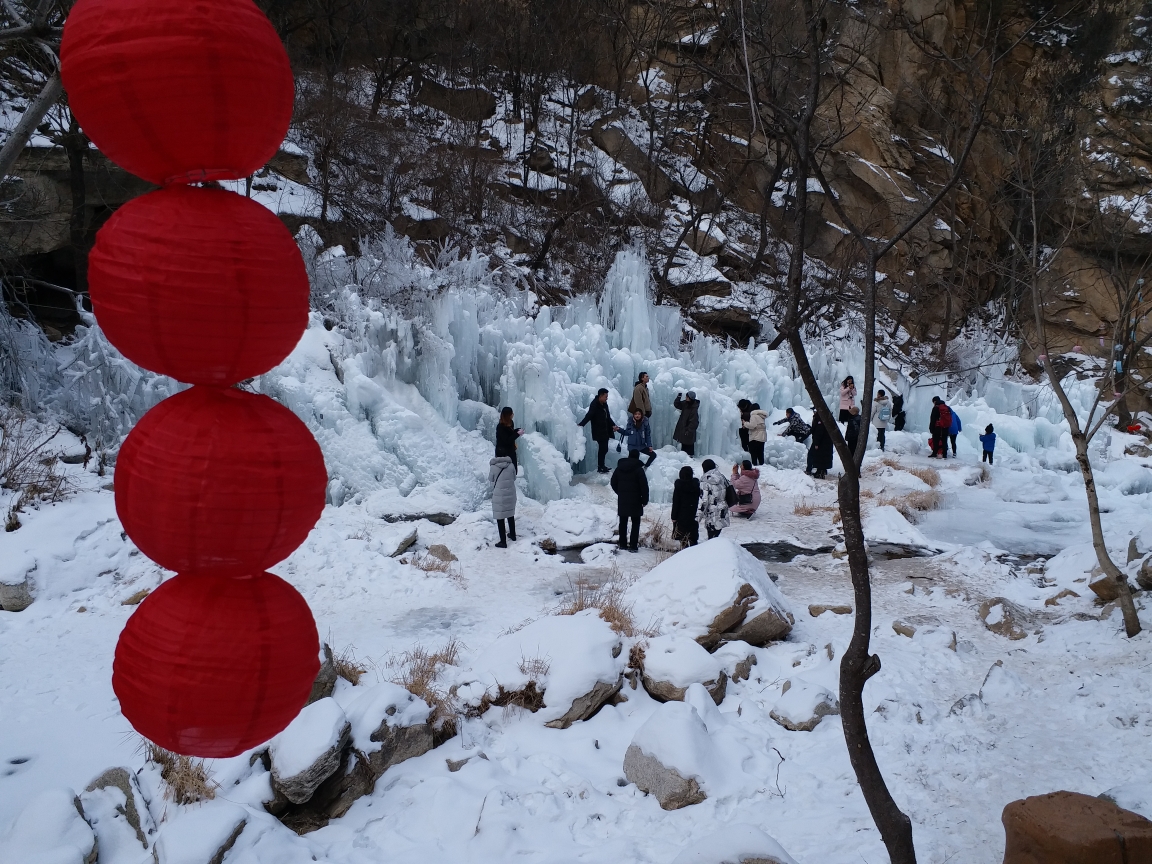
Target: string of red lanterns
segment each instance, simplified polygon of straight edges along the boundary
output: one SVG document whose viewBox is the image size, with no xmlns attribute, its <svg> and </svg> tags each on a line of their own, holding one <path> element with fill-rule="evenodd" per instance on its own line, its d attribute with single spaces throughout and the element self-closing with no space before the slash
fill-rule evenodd
<svg viewBox="0 0 1152 864">
<path fill-rule="evenodd" d="M 302 421 L 275 401 L 232 386 L 274 368 L 295 347 L 308 323 L 308 282 L 303 262 L 289 232 L 272 213 L 234 192 L 189 186 L 195 182 L 244 178 L 264 165 L 284 139 L 291 118 L 294 84 L 286 53 L 268 19 L 248 0 L 78 0 L 66 21 L 61 46 L 61 74 L 73 113 L 92 142 L 119 166 L 164 188 L 124 205 L 99 232 L 89 260 L 90 293 L 96 317 L 111 342 L 131 361 L 194 386 L 154 406 L 138 423 L 120 449 L 115 474 L 116 507 L 125 531 L 146 556 L 177 573 L 143 601 L 127 623 L 116 646 L 112 682 L 125 716 L 144 737 L 173 752 L 204 757 L 231 757 L 266 741 L 283 729 L 303 707 L 319 668 L 317 628 L 307 604 L 293 587 L 265 570 L 289 555 L 305 538 L 323 509 L 327 478 L 319 446 Z"/>
</svg>

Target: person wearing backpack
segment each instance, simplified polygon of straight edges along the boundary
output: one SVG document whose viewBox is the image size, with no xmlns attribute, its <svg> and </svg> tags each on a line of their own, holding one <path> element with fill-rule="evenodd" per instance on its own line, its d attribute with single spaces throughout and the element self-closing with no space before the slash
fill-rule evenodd
<svg viewBox="0 0 1152 864">
<path fill-rule="evenodd" d="M 947 458 L 948 437 L 952 424 L 952 411 L 940 397 L 934 396 L 932 400 L 934 406 L 930 412 L 929 427 L 932 452 L 929 458 Z"/>
<path fill-rule="evenodd" d="M 982 456 L 982 463 L 986 462 L 990 465 L 993 464 L 993 458 L 996 439 L 996 435 L 992 424 L 988 424 L 985 430 L 985 434 L 979 436 L 983 451 Z"/>
<path fill-rule="evenodd" d="M 953 458 L 957 457 L 957 436 L 962 430 L 962 424 L 959 415 L 954 409 L 951 413 L 952 418 L 949 430 L 949 438 L 952 450 Z"/>
<path fill-rule="evenodd" d="M 730 507 L 737 502 L 737 494 L 731 484 L 718 469 L 714 460 L 708 459 L 702 463 L 703 476 L 701 480 L 702 492 L 702 500 L 700 504 L 700 510 L 709 539 L 718 537 L 723 529 L 731 524 L 730 517 Z"/>
<path fill-rule="evenodd" d="M 885 451 L 886 431 L 892 418 L 892 403 L 887 396 L 885 391 L 880 389 L 872 405 L 871 421 L 877 432 L 877 441 L 881 452 Z"/>
</svg>

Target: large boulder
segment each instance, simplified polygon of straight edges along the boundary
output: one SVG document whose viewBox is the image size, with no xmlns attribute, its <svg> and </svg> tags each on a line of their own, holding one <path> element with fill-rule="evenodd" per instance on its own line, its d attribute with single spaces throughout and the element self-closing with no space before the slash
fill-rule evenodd
<svg viewBox="0 0 1152 864">
<path fill-rule="evenodd" d="M 641 622 L 656 621 L 663 632 L 685 635 L 711 651 L 725 641 L 740 640 L 758 647 L 786 636 L 794 619 L 783 596 L 768 577 L 761 562 L 736 542 L 722 536 L 680 551 L 640 578 L 625 594 L 625 603 L 632 606 L 634 617 Z"/>
<path fill-rule="evenodd" d="M 458 676 L 457 696 L 471 712 L 482 713 L 492 706 L 518 706 L 538 715 L 548 727 L 562 729 L 587 718 L 620 692 L 626 660 L 621 639 L 593 608 L 575 614 L 544 617 L 513 633 L 501 636 Z"/>
<path fill-rule="evenodd" d="M 837 697 L 824 687 L 796 678 L 785 681 L 783 686 L 782 695 L 768 715 L 783 727 L 792 731 L 812 731 L 825 716 L 838 715 L 840 711 Z"/>
<path fill-rule="evenodd" d="M 423 79 L 415 98 L 422 104 L 435 109 L 455 119 L 468 122 L 484 121 L 496 114 L 496 96 L 489 91 L 481 88 L 449 88 L 430 79 Z"/>
<path fill-rule="evenodd" d="M 659 701 L 683 701 L 686 690 L 693 683 L 701 683 L 718 706 L 724 699 L 728 677 L 717 657 L 709 653 L 695 640 L 683 635 L 671 634 L 651 639 L 645 649 L 642 678 L 645 690 Z"/>
<path fill-rule="evenodd" d="M 195 807 L 180 808 L 162 827 L 153 850 L 153 858 L 156 864 L 222 864 L 225 856 L 234 845 L 247 824 L 248 812 L 244 807 L 217 798 Z"/>
<path fill-rule="evenodd" d="M 17 818 L 9 833 L 0 839 L 0 862 L 51 862 L 55 864 L 96 864 L 98 852 L 96 836 L 83 816 L 80 801 L 71 789 L 58 788 L 44 791 L 30 799 Z"/>
<path fill-rule="evenodd" d="M 150 848 L 156 832 L 156 827 L 135 774 L 122 767 L 108 769 L 95 778 L 79 796 L 84 816 L 96 834 L 102 864 L 111 864 L 115 861 L 138 856 Z"/>
<path fill-rule="evenodd" d="M 287 728 L 273 739 L 269 748 L 273 789 L 295 805 L 307 802 L 322 782 L 335 773 L 341 763 L 344 749 L 349 740 L 351 726 L 339 704 L 331 696 L 306 706 Z"/>
<path fill-rule="evenodd" d="M 637 731 L 625 755 L 624 766 L 625 777 L 643 791 L 653 795 L 664 810 L 674 810 L 706 800 L 707 774 L 718 762 L 718 755 L 704 723 L 694 706 L 683 702 L 669 702 L 659 707 Z"/>
<path fill-rule="evenodd" d="M 1122 809 L 1111 801 L 1068 791 L 1060 791 L 1008 803 L 1001 816 L 1006 836 L 1004 864 L 1130 864 L 1152 861 L 1152 821 L 1130 811 Z"/>
<path fill-rule="evenodd" d="M 727 825 L 721 830 L 707 836 L 687 847 L 674 859 L 673 864 L 796 864 L 795 860 L 784 850 L 776 840 L 753 826 L 738 823 Z"/>
</svg>

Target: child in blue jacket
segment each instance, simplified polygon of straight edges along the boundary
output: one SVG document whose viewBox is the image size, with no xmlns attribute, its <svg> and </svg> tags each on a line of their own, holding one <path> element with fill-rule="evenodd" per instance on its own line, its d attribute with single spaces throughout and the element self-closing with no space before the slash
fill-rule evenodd
<svg viewBox="0 0 1152 864">
<path fill-rule="evenodd" d="M 952 408 L 951 415 L 951 424 L 948 434 L 953 455 L 954 459 L 957 454 L 957 436 L 962 430 L 962 424 L 956 410 Z"/>
<path fill-rule="evenodd" d="M 985 430 L 985 434 L 978 436 L 983 448 L 982 463 L 986 462 L 993 465 L 993 457 L 996 440 L 996 435 L 992 424 L 988 424 Z"/>
<path fill-rule="evenodd" d="M 629 419 L 623 433 L 628 451 L 635 450 L 648 456 L 644 468 L 650 466 L 656 457 L 656 453 L 652 446 L 652 439 L 649 419 L 638 409 Z"/>
</svg>

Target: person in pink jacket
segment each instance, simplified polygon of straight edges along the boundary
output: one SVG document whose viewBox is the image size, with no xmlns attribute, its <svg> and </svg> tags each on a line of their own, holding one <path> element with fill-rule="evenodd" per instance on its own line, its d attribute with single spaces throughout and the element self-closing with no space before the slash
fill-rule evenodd
<svg viewBox="0 0 1152 864">
<path fill-rule="evenodd" d="M 839 416 L 839 422 L 846 423 L 852 418 L 851 409 L 856 406 L 856 399 L 857 391 L 854 384 L 854 380 L 852 376 L 848 376 L 842 383 L 840 387 Z"/>
<path fill-rule="evenodd" d="M 731 483 L 738 497 L 738 503 L 730 509 L 731 514 L 747 518 L 751 518 L 761 503 L 761 495 L 758 484 L 760 473 L 758 469 L 753 467 L 749 460 L 744 460 L 742 465 L 733 465 Z"/>
</svg>

